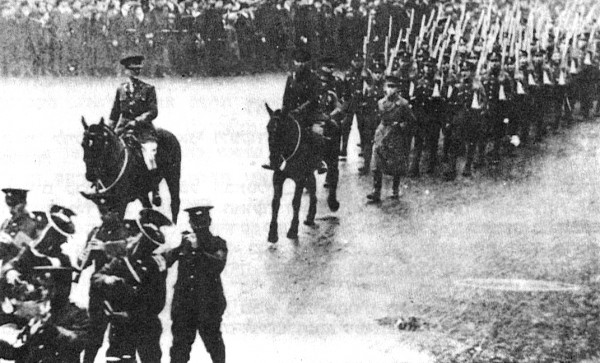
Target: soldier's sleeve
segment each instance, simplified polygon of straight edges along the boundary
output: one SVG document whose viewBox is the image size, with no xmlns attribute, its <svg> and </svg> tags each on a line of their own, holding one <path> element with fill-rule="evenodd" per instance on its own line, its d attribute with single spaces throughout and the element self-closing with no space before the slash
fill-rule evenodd
<svg viewBox="0 0 600 363">
<path fill-rule="evenodd" d="M 116 93 L 115 100 L 114 100 L 109 119 L 109 124 L 108 126 L 112 129 L 114 129 L 116 125 L 119 120 L 121 114 L 120 103 L 120 89 L 118 89 Z"/>
<path fill-rule="evenodd" d="M 180 255 L 180 253 L 183 249 L 184 247 L 184 243 L 182 240 L 182 242 L 179 246 L 167 251 L 163 252 L 162 256 L 165 260 L 166 264 L 166 267 L 169 268 L 177 261 Z"/>
<path fill-rule="evenodd" d="M 148 111 L 139 116 L 143 121 L 147 122 L 151 122 L 157 117 L 158 113 L 157 104 L 157 100 L 155 88 L 153 86 L 149 86 L 147 90 L 147 101 Z"/>
<path fill-rule="evenodd" d="M 209 251 L 203 251 L 204 259 L 204 263 L 206 264 L 208 271 L 218 276 L 224 269 L 226 264 L 228 251 L 226 244 L 226 241 L 219 237 L 213 237 L 213 241 L 214 247 Z"/>
</svg>

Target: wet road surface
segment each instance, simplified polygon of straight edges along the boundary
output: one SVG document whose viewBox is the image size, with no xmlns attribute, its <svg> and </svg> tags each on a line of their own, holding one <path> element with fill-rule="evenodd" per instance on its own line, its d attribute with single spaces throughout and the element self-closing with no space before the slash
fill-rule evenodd
<svg viewBox="0 0 600 363">
<path fill-rule="evenodd" d="M 339 211 L 331 214 L 326 206 L 323 176 L 319 178 L 317 226 L 312 228 L 301 225 L 297 242 L 284 238 L 291 219 L 292 181 L 286 182 L 279 218 L 280 241 L 274 246 L 266 242 L 271 206 L 271 173 L 259 167 L 267 159 L 265 102 L 279 108 L 285 78 L 277 74 L 251 78 L 180 80 L 156 80 L 160 116 L 154 123 L 173 132 L 183 145 L 182 208 L 204 203 L 213 204 L 213 232 L 228 240 L 229 261 L 222 276 L 228 302 L 223 327 L 229 362 L 431 362 L 430 349 L 445 336 L 443 331 L 402 333 L 375 320 L 384 317 L 421 316 L 431 321 L 444 320 L 439 311 L 452 311 L 452 300 L 469 298 L 474 292 L 457 287 L 453 282 L 465 278 L 526 278 L 578 283 L 581 270 L 597 261 L 600 207 L 598 194 L 600 127 L 594 123 L 583 123 L 522 153 L 522 157 L 447 184 L 431 177 L 405 181 L 401 200 L 386 199 L 379 205 L 367 205 L 365 196 L 371 189 L 371 178 L 358 176 L 357 131 L 353 130 L 348 161 L 340 164 Z M 86 186 L 80 143 L 82 134 L 81 115 L 93 123 L 109 113 L 118 80 L 73 79 L 69 80 L 1 81 L 4 91 L 0 98 L 6 125 L 0 139 L 4 152 L 0 154 L 0 164 L 6 172 L 0 175 L 0 185 L 30 187 L 30 210 L 38 210 L 55 201 L 77 211 L 77 235 L 65 249 L 74 256 L 83 246 L 88 231 L 100 221 L 94 206 L 77 192 Z M 163 315 L 163 362 L 167 362 L 170 343 L 169 301 Z M 187 220 L 183 212 L 179 226 L 168 231 L 169 246 L 179 244 L 178 231 L 186 229 Z M 193 351 L 193 361 L 210 361 L 198 338 Z M 87 288 L 84 282 L 73 291 L 73 299 L 85 305 Z M 304 196 L 300 220 L 307 213 L 308 197 Z M 163 206 L 169 203 L 167 188 L 162 184 Z M 391 194 L 391 179 L 384 182 L 384 195 Z M 134 203 L 127 214 L 131 217 L 140 206 Z M 174 267 L 168 279 L 173 284 L 177 274 Z"/>
</svg>

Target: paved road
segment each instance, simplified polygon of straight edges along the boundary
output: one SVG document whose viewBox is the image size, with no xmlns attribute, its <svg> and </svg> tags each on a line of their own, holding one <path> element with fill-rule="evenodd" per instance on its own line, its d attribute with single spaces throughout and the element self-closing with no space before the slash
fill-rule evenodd
<svg viewBox="0 0 600 363">
<path fill-rule="evenodd" d="M 364 197 L 370 189 L 370 179 L 356 175 L 360 162 L 354 149 L 348 162 L 341 164 L 340 211 L 331 214 L 326 207 L 321 177 L 316 229 L 302 226 L 298 242 L 284 238 L 291 216 L 292 182 L 286 185 L 280 216 L 280 242 L 274 247 L 266 242 L 271 198 L 270 173 L 259 167 L 267 157 L 264 101 L 278 108 L 285 78 L 273 75 L 219 80 L 156 81 L 159 106 L 158 126 L 167 128 L 178 136 L 183 147 L 182 207 L 208 202 L 213 204 L 213 231 L 228 240 L 230 255 L 223 278 L 229 305 L 222 324 L 230 362 L 428 362 L 431 357 L 419 349 L 428 349 L 427 334 L 401 334 L 390 327 L 377 324 L 377 318 L 416 315 L 437 318 L 425 312 L 441 307 L 456 297 L 471 294 L 455 287 L 454 280 L 470 277 L 509 277 L 554 279 L 575 283 L 577 272 L 596 257 L 595 235 L 600 231 L 597 180 L 600 173 L 598 162 L 599 130 L 596 124 L 581 124 L 567 134 L 556 136 L 527 154 L 532 157 L 475 177 L 446 184 L 430 178 L 405 182 L 405 196 L 399 201 L 385 200 L 380 206 L 366 205 Z M 81 115 L 93 122 L 108 114 L 118 80 L 80 80 L 0 81 L 5 130 L 0 136 L 2 169 L 11 171 L 0 176 L 0 185 L 29 186 L 31 209 L 39 209 L 54 201 L 76 209 L 78 234 L 66 248 L 73 255 L 82 248 L 85 235 L 99 220 L 95 207 L 76 192 L 86 186 L 81 148 Z M 168 232 L 170 246 L 178 243 L 178 230 L 185 230 L 186 218 L 182 218 L 178 227 Z M 170 347 L 168 308 L 164 314 L 163 347 Z M 86 285 L 76 287 L 72 298 L 85 305 Z M 195 361 L 209 361 L 200 342 L 194 347 Z M 132 204 L 128 214 L 133 215 L 140 206 Z M 302 213 L 306 213 L 307 201 L 304 197 Z M 174 270 L 169 277 L 171 283 L 176 278 Z"/>
</svg>

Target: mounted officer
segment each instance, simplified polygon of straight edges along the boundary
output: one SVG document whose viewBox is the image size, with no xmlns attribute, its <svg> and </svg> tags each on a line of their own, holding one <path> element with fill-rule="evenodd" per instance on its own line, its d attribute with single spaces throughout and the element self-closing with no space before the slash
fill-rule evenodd
<svg viewBox="0 0 600 363">
<path fill-rule="evenodd" d="M 311 129 L 316 120 L 319 99 L 319 91 L 320 87 L 319 80 L 315 73 L 311 69 L 310 65 L 311 55 L 307 51 L 300 49 L 296 49 L 293 55 L 293 70 L 287 79 L 283 97 L 282 112 L 282 117 L 290 116 L 295 118 L 303 129 Z M 271 170 L 279 170 L 282 164 L 281 156 L 279 152 L 280 148 L 278 144 L 276 133 L 276 126 L 273 121 L 266 126 L 269 134 L 269 163 L 262 165 L 263 168 Z M 319 162 L 316 168 L 320 174 L 325 173 L 327 169 L 324 162 L 320 159 L 322 155 L 323 142 L 322 138 L 317 135 L 311 130 L 305 134 L 308 135 L 309 143 L 316 152 Z"/>
<path fill-rule="evenodd" d="M 165 240 L 160 228 L 172 224 L 167 217 L 156 211 L 143 208 L 135 222 L 136 241 L 130 243 L 127 255 L 116 258 L 92 276 L 92 286 L 99 292 L 104 304 L 104 310 L 111 323 L 107 361 L 116 362 L 136 362 L 136 353 L 140 355 L 141 362 L 161 362 L 160 338 L 162 329 L 158 315 L 164 307 L 166 296 L 166 264 L 163 256 L 153 255 L 154 250 L 164 244 Z"/>
<path fill-rule="evenodd" d="M 132 144 L 140 144 L 144 160 L 153 179 L 160 179 L 155 158 L 158 144 L 157 134 L 152 122 L 158 115 L 156 91 L 153 86 L 139 79 L 143 65 L 144 57 L 140 55 L 129 55 L 119 60 L 125 69 L 129 79 L 120 85 L 117 91 L 110 115 L 110 127 L 120 136 L 124 136 L 126 140 Z M 152 183 L 157 186 L 152 192 L 152 203 L 158 207 L 162 203 L 158 190 L 158 183 Z"/>
<path fill-rule="evenodd" d="M 38 233 L 35 216 L 27 211 L 26 207 L 27 201 L 27 190 L 23 189 L 6 188 L 1 190 L 5 193 L 5 199 L 6 203 L 9 208 L 11 216 L 8 220 L 4 221 L 0 227 L 0 260 L 5 262 L 16 256 L 20 249 L 29 242 L 37 237 Z"/>
<path fill-rule="evenodd" d="M 228 251 L 226 241 L 210 232 L 211 219 L 210 212 L 211 206 L 200 206 L 184 210 L 189 213 L 189 219 L 192 232 L 185 232 L 180 246 L 166 253 L 166 260 L 168 267 L 179 260 L 178 275 L 171 309 L 173 342 L 170 352 L 171 363 L 188 362 L 192 345 L 198 332 L 211 358 L 213 363 L 225 363 L 225 346 L 220 328 L 223 314 L 227 305 L 220 276 L 226 265 Z"/>
</svg>

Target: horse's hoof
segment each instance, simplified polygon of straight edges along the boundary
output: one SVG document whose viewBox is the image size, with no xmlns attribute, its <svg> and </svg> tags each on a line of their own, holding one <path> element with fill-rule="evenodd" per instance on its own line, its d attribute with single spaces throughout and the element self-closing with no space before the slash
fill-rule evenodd
<svg viewBox="0 0 600 363">
<path fill-rule="evenodd" d="M 268 242 L 272 243 L 276 243 L 278 242 L 278 238 L 277 234 L 272 234 L 270 233 L 268 237 Z"/>
<path fill-rule="evenodd" d="M 304 221 L 304 225 L 309 226 L 314 226 L 316 225 L 314 221 L 314 219 L 308 219 Z"/>
<path fill-rule="evenodd" d="M 296 239 L 298 238 L 298 234 L 297 231 L 290 231 L 292 230 L 288 231 L 287 236 L 288 239 Z"/>
<path fill-rule="evenodd" d="M 160 207 L 162 204 L 162 198 L 158 195 L 154 195 L 152 198 L 152 204 L 157 207 Z"/>
<path fill-rule="evenodd" d="M 337 200 L 333 199 L 332 200 L 328 200 L 328 205 L 329 209 L 333 212 L 335 212 L 339 210 L 340 204 Z"/>
</svg>

